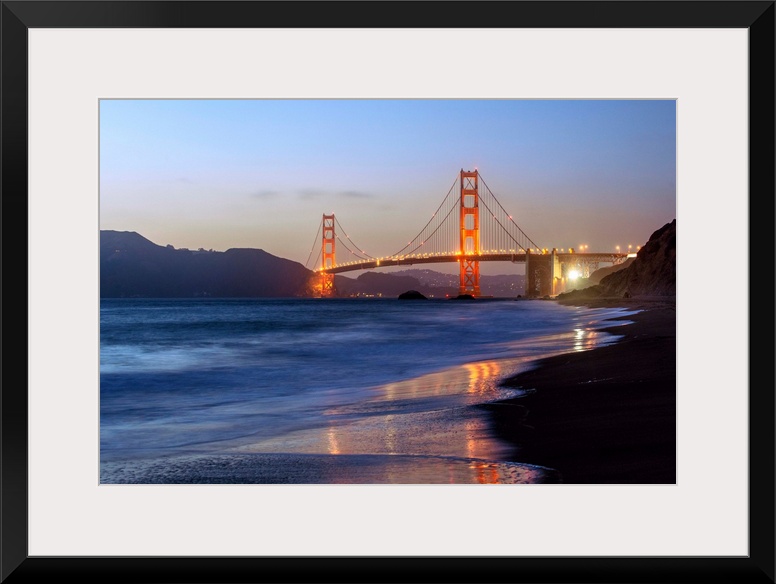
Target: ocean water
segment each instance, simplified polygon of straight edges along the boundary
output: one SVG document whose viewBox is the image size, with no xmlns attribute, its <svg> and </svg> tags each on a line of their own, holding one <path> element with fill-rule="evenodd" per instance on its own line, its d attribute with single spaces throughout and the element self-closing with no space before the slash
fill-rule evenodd
<svg viewBox="0 0 776 584">
<path fill-rule="evenodd" d="M 618 336 L 598 331 L 609 319 L 630 314 L 622 309 L 569 307 L 542 300 L 402 301 L 394 299 L 102 299 L 100 309 L 100 435 L 101 483 L 393 483 L 546 482 L 551 471 L 503 460 L 507 447 L 490 435 L 487 418 L 475 405 L 519 395 L 521 390 L 501 387 L 504 378 L 533 366 L 536 359 L 563 352 L 585 350 L 618 340 Z"/>
</svg>

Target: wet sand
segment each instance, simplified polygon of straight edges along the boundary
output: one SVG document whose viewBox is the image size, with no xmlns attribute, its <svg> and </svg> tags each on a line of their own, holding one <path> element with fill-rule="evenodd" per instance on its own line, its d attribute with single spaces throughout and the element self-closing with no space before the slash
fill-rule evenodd
<svg viewBox="0 0 776 584">
<path fill-rule="evenodd" d="M 558 471 L 560 482 L 570 484 L 674 484 L 676 480 L 676 321 L 675 298 L 600 299 L 561 303 L 598 307 L 618 307 L 642 311 L 623 318 L 633 323 L 601 330 L 624 336 L 617 343 L 587 351 L 558 355 L 538 362 L 538 367 L 505 380 L 506 386 L 532 390 L 528 395 L 480 406 L 489 410 L 496 436 L 512 445 L 510 460 L 552 468 Z"/>
<path fill-rule="evenodd" d="M 129 461 L 104 462 L 101 466 L 101 484 L 415 484 L 528 484 L 557 483 L 555 473 L 551 470 L 523 464 L 466 458 L 441 456 L 366 454 L 342 454 L 338 455 L 295 453 L 210 454 L 192 453 Z"/>
</svg>

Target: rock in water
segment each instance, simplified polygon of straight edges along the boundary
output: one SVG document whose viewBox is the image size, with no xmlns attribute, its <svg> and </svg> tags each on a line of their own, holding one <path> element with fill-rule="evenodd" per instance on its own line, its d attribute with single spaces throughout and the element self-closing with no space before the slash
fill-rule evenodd
<svg viewBox="0 0 776 584">
<path fill-rule="evenodd" d="M 427 297 L 421 293 L 415 290 L 409 290 L 399 295 L 397 299 L 405 299 L 403 300 L 410 299 L 410 300 L 417 299 L 427 299 Z"/>
<path fill-rule="evenodd" d="M 470 294 L 459 294 L 459 295 L 451 299 L 456 300 L 475 300 L 474 296 Z"/>
</svg>

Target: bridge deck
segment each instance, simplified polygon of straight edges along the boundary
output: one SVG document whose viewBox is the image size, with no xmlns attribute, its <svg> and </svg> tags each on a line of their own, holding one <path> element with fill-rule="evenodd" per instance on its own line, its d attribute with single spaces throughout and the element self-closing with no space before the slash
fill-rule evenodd
<svg viewBox="0 0 776 584">
<path fill-rule="evenodd" d="M 463 255 L 458 254 L 406 256 L 382 258 L 360 262 L 352 262 L 347 264 L 337 265 L 324 271 L 332 274 L 394 266 L 410 266 L 416 264 L 425 264 L 459 262 L 462 258 L 473 259 L 480 261 L 506 261 L 514 263 L 525 263 L 528 256 L 545 258 L 553 254 L 499 253 L 482 253 L 478 255 L 471 254 Z M 608 262 L 614 264 L 619 263 L 629 256 L 625 253 L 556 253 L 559 262 L 564 264 L 579 263 Z"/>
</svg>

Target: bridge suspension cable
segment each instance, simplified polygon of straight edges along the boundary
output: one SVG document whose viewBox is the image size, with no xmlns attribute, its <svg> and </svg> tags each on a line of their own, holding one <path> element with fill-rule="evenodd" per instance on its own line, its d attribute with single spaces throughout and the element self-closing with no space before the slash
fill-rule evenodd
<svg viewBox="0 0 776 584">
<path fill-rule="evenodd" d="M 448 225 L 446 220 L 458 207 L 460 200 L 460 196 L 454 197 L 456 191 L 457 179 L 456 179 L 440 205 L 420 232 L 401 249 L 392 255 L 397 256 L 404 254 L 412 254 L 430 241 L 443 225 L 447 224 L 448 229 L 452 224 L 451 221 Z M 443 231 L 442 243 L 438 244 L 439 249 L 435 249 L 435 251 L 452 251 L 454 248 L 454 232 L 450 229 Z M 437 217 L 440 216 L 440 211 L 442 211 L 443 216 L 436 226 L 432 225 Z M 413 249 L 406 251 L 414 245 Z"/>
<path fill-rule="evenodd" d="M 485 188 L 486 193 L 493 199 L 501 213 L 501 220 L 490 208 L 487 203 L 487 197 L 480 196 L 480 200 L 490 213 L 493 219 L 507 237 L 524 251 L 530 247 L 541 249 L 515 222 L 512 216 L 504 208 L 480 175 L 480 180 Z M 522 237 L 515 238 L 507 226 L 502 223 L 502 220 L 511 224 Z M 495 243 L 500 243 L 497 237 Z M 532 244 L 530 246 L 526 245 L 528 243 Z"/>
<path fill-rule="evenodd" d="M 375 259 L 363 250 L 361 250 L 344 230 L 335 215 L 335 220 L 336 224 L 341 232 L 345 235 L 346 239 L 351 242 L 352 245 L 357 248 L 362 256 L 355 252 L 340 238 L 338 234 L 336 236 L 338 241 L 352 254 L 356 257 L 360 259 Z"/>
<path fill-rule="evenodd" d="M 313 267 L 317 265 L 320 259 L 322 251 L 320 244 L 320 238 L 322 225 L 320 222 L 318 228 L 313 245 L 306 261 L 305 266 L 309 269 L 314 269 L 310 267 L 310 259 L 312 256 L 313 252 L 317 248 L 319 253 L 316 260 L 313 265 Z"/>
<path fill-rule="evenodd" d="M 478 251 L 501 253 L 520 253 L 532 248 L 540 248 L 518 225 L 478 174 L 480 185 L 477 199 L 489 216 L 479 217 L 477 228 L 480 239 Z M 460 185 L 458 177 L 437 209 L 420 232 L 401 249 L 392 256 L 411 255 L 423 249 L 422 253 L 447 253 L 466 252 L 460 248 L 461 219 L 454 212 L 460 209 L 461 197 L 456 194 Z M 472 224 L 465 229 L 476 229 Z M 472 182 L 468 187 L 474 186 Z"/>
<path fill-rule="evenodd" d="M 381 265 L 398 265 L 389 262 L 404 262 L 416 259 L 427 261 L 437 257 L 442 261 L 458 261 L 461 265 L 463 282 L 478 290 L 478 258 L 486 254 L 491 262 L 494 255 L 512 256 L 530 251 L 541 249 L 521 228 L 482 179 L 478 171 L 466 171 L 462 169 L 434 213 L 417 235 L 391 256 L 377 257 L 370 255 L 353 241 L 334 214 L 323 216 L 323 224 L 319 226 L 317 240 L 323 228 L 322 248 L 318 256 L 318 261 L 326 261 L 325 272 L 334 267 L 356 269 L 361 265 Z M 335 258 L 335 241 L 342 253 Z M 315 242 L 308 258 L 308 264 L 315 248 Z"/>
</svg>

